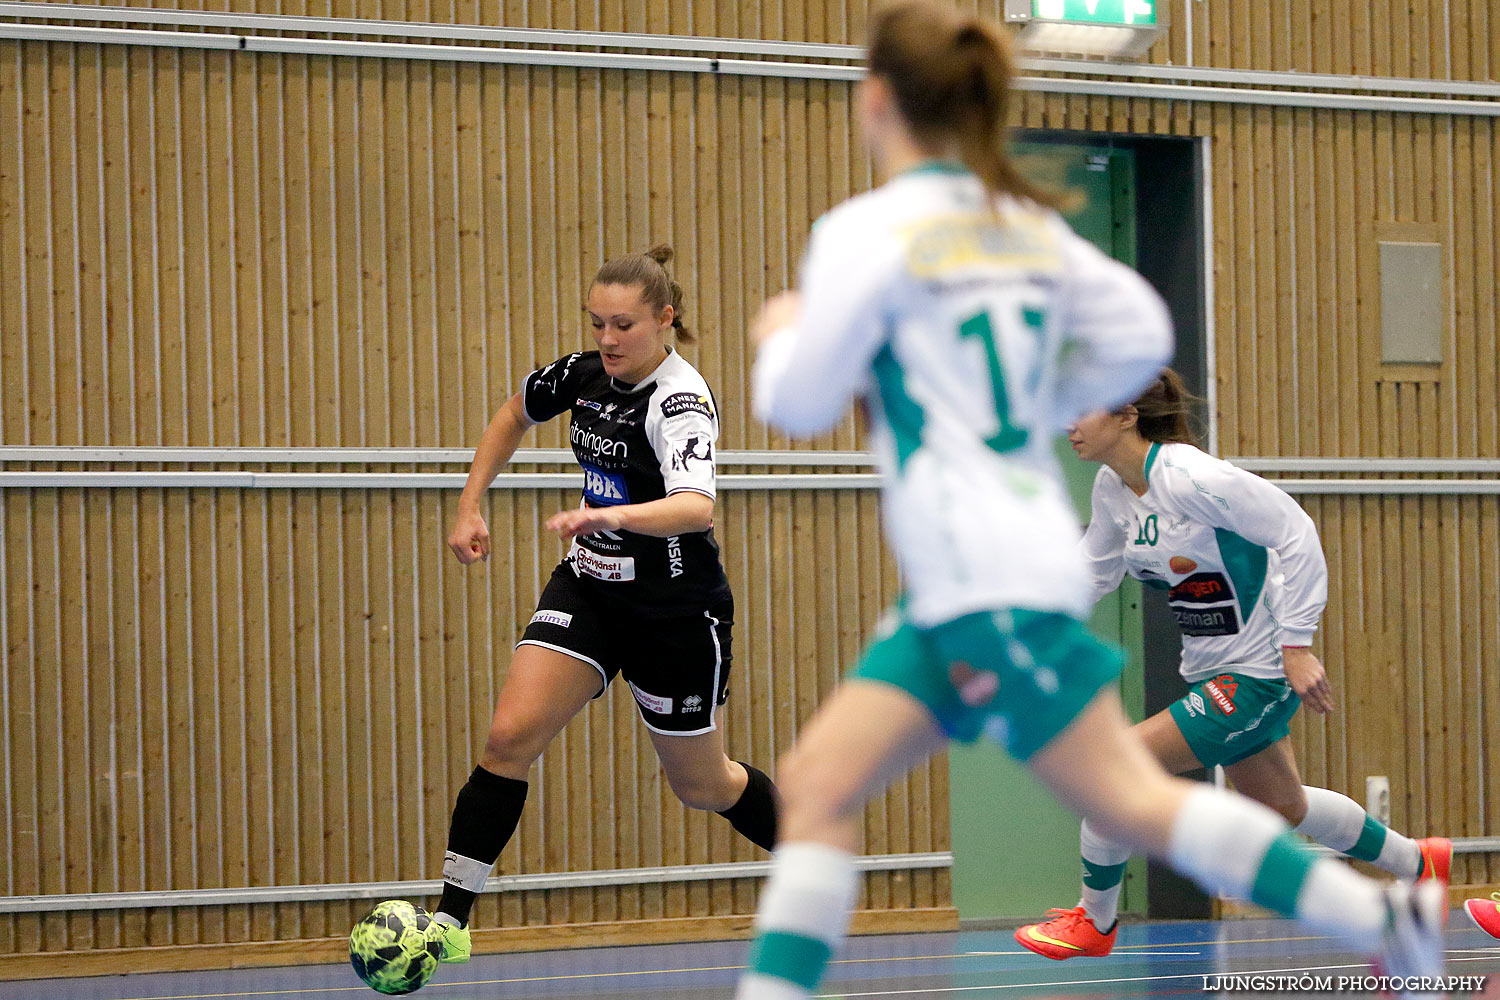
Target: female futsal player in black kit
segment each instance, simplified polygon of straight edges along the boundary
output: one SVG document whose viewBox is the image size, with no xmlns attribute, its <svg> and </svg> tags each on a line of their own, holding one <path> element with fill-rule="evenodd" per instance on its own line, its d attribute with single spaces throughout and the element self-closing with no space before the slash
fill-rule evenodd
<svg viewBox="0 0 1500 1000">
<path fill-rule="evenodd" d="M 479 502 L 530 426 L 569 412 L 571 445 L 584 474 L 583 504 L 550 517 L 545 526 L 571 542 L 570 550 L 551 576 L 511 660 L 477 767 L 456 799 L 444 865 L 444 892 L 430 932 L 443 943 L 443 962 L 466 961 L 471 949 L 468 919 L 472 904 L 517 825 L 526 798 L 528 770 L 556 734 L 619 673 L 629 685 L 670 785 L 687 807 L 719 812 L 750 841 L 769 850 L 776 838 L 775 789 L 764 772 L 727 758 L 714 715 L 727 696 L 733 603 L 712 531 L 715 489 L 713 448 L 720 430 L 713 395 L 702 377 L 670 343 L 690 338 L 681 318 L 681 290 L 664 269 L 672 250 L 664 246 L 608 261 L 588 290 L 587 311 L 598 350 L 569 355 L 531 373 L 491 420 L 478 445 L 447 544 L 464 565 L 489 557 L 491 541 Z"/>
</svg>

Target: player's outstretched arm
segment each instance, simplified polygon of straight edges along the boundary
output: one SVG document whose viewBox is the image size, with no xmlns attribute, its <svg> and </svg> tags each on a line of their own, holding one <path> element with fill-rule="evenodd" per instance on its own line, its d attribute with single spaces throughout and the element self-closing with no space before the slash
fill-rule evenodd
<svg viewBox="0 0 1500 1000">
<path fill-rule="evenodd" d="M 624 530 L 643 535 L 665 537 L 704 531 L 712 527 L 715 500 L 701 493 L 685 490 L 660 499 L 638 504 L 598 507 L 584 507 L 560 512 L 547 520 L 546 527 L 565 539 L 605 531 Z"/>
<path fill-rule="evenodd" d="M 460 562 L 466 565 L 478 560 L 487 559 L 490 553 L 490 537 L 486 523 L 480 511 L 480 501 L 498 473 L 511 458 L 525 432 L 532 424 L 524 408 L 521 393 L 516 393 L 499 409 L 486 428 L 477 447 L 467 481 L 459 500 L 456 517 L 448 538 L 448 545 Z"/>
</svg>

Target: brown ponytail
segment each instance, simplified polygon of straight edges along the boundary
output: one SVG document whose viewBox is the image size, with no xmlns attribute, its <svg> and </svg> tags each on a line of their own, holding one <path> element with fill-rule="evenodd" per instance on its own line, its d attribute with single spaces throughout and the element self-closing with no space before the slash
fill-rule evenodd
<svg viewBox="0 0 1500 1000">
<path fill-rule="evenodd" d="M 683 322 L 683 294 L 680 285 L 672 279 L 665 266 L 675 255 L 668 244 L 658 244 L 643 253 L 630 253 L 607 261 L 598 271 L 590 285 L 606 284 L 641 287 L 641 300 L 650 304 L 657 312 L 671 304 L 674 313 L 672 323 L 677 339 L 685 343 L 692 343 L 695 337 Z"/>
<path fill-rule="evenodd" d="M 1198 398 L 1187 390 L 1179 374 L 1170 368 L 1165 368 L 1155 381 L 1133 403 L 1137 413 L 1137 430 L 1145 440 L 1160 443 L 1183 443 L 1199 447 L 1198 438 L 1192 427 L 1192 409 Z"/>
<path fill-rule="evenodd" d="M 982 20 L 961 18 L 957 12 L 928 0 L 904 0 L 882 8 L 872 21 L 869 48 L 869 71 L 889 83 L 901 116 L 919 143 L 937 149 L 956 146 L 963 164 L 978 176 L 992 195 L 1006 194 L 1048 207 L 1059 207 L 1061 198 L 1022 177 L 1006 149 L 1006 126 L 1015 68 L 1007 39 Z"/>
</svg>

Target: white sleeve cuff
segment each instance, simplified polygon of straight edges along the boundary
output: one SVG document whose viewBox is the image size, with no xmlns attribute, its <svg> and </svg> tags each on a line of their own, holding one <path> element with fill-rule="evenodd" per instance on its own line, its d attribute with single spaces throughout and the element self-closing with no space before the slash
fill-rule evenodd
<svg viewBox="0 0 1500 1000">
<path fill-rule="evenodd" d="M 1281 645 L 1286 646 L 1311 646 L 1316 631 L 1316 626 L 1305 628 L 1296 628 L 1282 624 L 1281 629 Z"/>
</svg>

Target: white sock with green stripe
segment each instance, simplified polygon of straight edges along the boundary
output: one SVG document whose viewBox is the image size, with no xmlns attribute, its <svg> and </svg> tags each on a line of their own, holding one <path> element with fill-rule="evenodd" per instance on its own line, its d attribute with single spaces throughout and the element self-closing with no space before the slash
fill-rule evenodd
<svg viewBox="0 0 1500 1000">
<path fill-rule="evenodd" d="M 859 882 L 851 853 L 813 842 L 784 844 L 775 851 L 772 873 L 762 891 L 746 973 L 741 980 L 736 994 L 737 1000 L 806 1000 L 819 983 L 831 955 L 845 935 Z"/>
<path fill-rule="evenodd" d="M 1193 789 L 1174 821 L 1168 857 L 1173 866 L 1214 894 L 1250 900 L 1282 914 L 1295 917 L 1310 929 L 1336 936 L 1360 951 L 1371 951 L 1377 946 L 1386 911 L 1378 884 L 1331 858 L 1320 858 L 1294 837 L 1279 814 L 1242 796 L 1206 786 Z"/>
<path fill-rule="evenodd" d="M 1099 834 L 1085 820 L 1081 825 L 1080 840 L 1083 868 L 1082 893 L 1080 902 L 1097 930 L 1103 933 L 1109 933 L 1116 921 L 1124 873 L 1131 851 Z"/>
<path fill-rule="evenodd" d="M 1296 831 L 1319 843 L 1356 859 L 1372 863 L 1404 880 L 1414 880 L 1421 873 L 1422 857 L 1416 841 L 1391 830 L 1370 815 L 1354 800 L 1332 790 L 1303 786 L 1308 806 L 1306 815 Z"/>
</svg>

